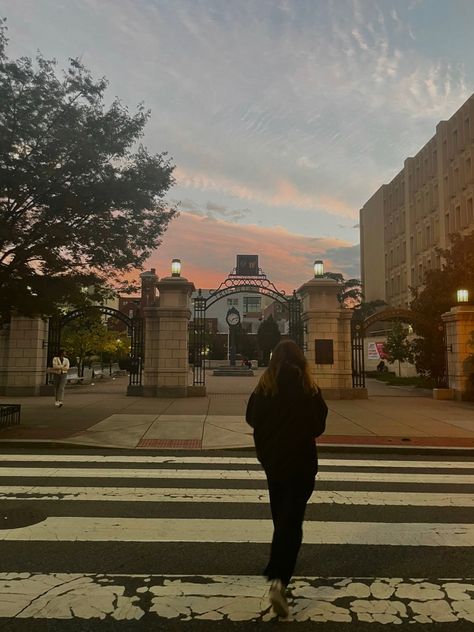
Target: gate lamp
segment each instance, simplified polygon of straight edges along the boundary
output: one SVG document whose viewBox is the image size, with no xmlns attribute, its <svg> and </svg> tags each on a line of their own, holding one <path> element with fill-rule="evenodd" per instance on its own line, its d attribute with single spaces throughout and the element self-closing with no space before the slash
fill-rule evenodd
<svg viewBox="0 0 474 632">
<path fill-rule="evenodd" d="M 181 273 L 181 260 L 179 259 L 174 259 L 172 260 L 171 269 L 172 277 L 180 277 Z"/>
<path fill-rule="evenodd" d="M 458 289 L 457 292 L 457 302 L 460 303 L 467 303 L 469 300 L 469 293 L 467 289 Z"/>
<path fill-rule="evenodd" d="M 321 260 L 316 260 L 314 263 L 314 276 L 317 277 L 322 277 L 324 273 L 324 268 L 323 261 Z"/>
</svg>

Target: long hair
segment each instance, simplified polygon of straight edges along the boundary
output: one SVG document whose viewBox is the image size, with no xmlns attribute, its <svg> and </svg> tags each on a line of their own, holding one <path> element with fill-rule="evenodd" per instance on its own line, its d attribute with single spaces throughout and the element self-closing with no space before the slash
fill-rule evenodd
<svg viewBox="0 0 474 632">
<path fill-rule="evenodd" d="M 273 350 L 268 367 L 262 375 L 254 392 L 272 396 L 278 394 L 278 378 L 282 369 L 290 369 L 300 376 L 302 385 L 305 392 L 312 394 L 318 392 L 318 388 L 311 375 L 308 362 L 303 352 L 297 344 L 291 340 L 283 340 Z"/>
</svg>

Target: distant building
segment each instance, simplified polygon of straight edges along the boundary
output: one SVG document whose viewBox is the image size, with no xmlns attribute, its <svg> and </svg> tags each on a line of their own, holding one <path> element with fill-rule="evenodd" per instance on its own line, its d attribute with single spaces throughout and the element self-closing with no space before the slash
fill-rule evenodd
<svg viewBox="0 0 474 632">
<path fill-rule="evenodd" d="M 226 317 L 228 310 L 232 307 L 236 308 L 240 313 L 242 328 L 249 333 L 256 334 L 261 321 L 263 317 L 264 310 L 273 302 L 271 298 L 266 296 L 248 292 L 234 293 L 220 299 L 206 309 L 206 322 L 215 320 L 217 324 L 217 333 L 227 333 L 228 329 L 228 325 L 226 321 Z M 211 290 L 201 290 L 202 296 L 209 297 Z M 197 295 L 197 291 L 192 293 L 192 310 L 194 300 Z M 193 312 L 190 317 L 193 318 Z"/>
<path fill-rule="evenodd" d="M 409 287 L 423 286 L 425 273 L 432 269 L 439 269 L 441 264 L 436 248 L 450 248 L 449 235 L 453 233 L 464 234 L 474 230 L 474 93 L 448 121 L 441 121 L 436 127 L 436 133 L 420 150 L 416 155 L 405 160 L 403 169 L 387 184 L 382 185 L 365 204 L 360 212 L 361 267 L 363 289 L 366 301 L 382 299 L 392 306 L 406 307 L 410 301 Z"/>
</svg>

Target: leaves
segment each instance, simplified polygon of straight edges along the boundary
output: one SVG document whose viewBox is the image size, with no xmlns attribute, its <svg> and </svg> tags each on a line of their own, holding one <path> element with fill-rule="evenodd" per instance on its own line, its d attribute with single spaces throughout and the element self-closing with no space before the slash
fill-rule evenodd
<svg viewBox="0 0 474 632">
<path fill-rule="evenodd" d="M 65 303 L 79 306 L 93 299 L 81 289 L 93 285 L 95 299 L 123 281 L 124 274 L 141 267 L 153 249 L 157 248 L 169 223 L 176 215 L 177 210 L 166 205 L 164 196 L 173 183 L 173 165 L 165 153 L 151 155 L 142 145 L 137 145 L 150 115 L 141 104 L 132 115 L 117 98 L 106 108 L 104 101 L 107 82 L 104 78 L 96 80 L 79 60 L 70 60 L 68 69 L 58 77 L 55 62 L 37 55 L 35 63 L 27 57 L 12 61 L 7 57 L 5 27 L 0 24 L 0 213 L 0 300 L 4 313 L 13 307 L 28 315 L 34 313 L 54 314 Z"/>
</svg>

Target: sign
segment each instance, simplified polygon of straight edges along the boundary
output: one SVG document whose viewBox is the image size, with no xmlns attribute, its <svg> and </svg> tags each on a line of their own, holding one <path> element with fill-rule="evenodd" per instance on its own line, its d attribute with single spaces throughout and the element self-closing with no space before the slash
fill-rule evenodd
<svg viewBox="0 0 474 632">
<path fill-rule="evenodd" d="M 239 276 L 258 276 L 259 274 L 258 255 L 242 255 L 238 254 L 237 257 L 236 274 Z"/>
<path fill-rule="evenodd" d="M 384 350 L 384 342 L 368 342 L 368 360 L 375 360 L 386 359 L 387 355 Z"/>
<path fill-rule="evenodd" d="M 334 362 L 333 343 L 333 339 L 315 339 L 315 364 L 327 364 L 332 365 Z"/>
</svg>

